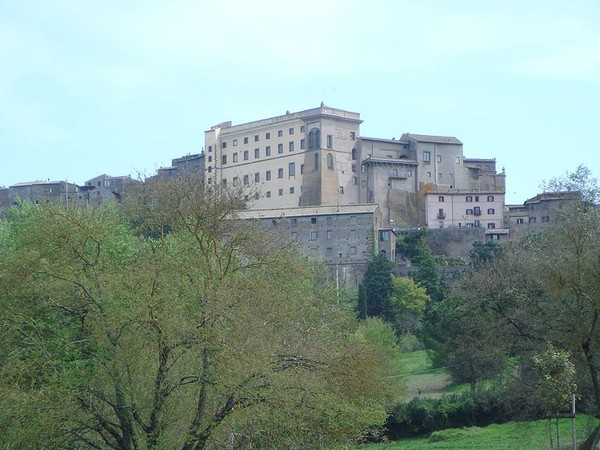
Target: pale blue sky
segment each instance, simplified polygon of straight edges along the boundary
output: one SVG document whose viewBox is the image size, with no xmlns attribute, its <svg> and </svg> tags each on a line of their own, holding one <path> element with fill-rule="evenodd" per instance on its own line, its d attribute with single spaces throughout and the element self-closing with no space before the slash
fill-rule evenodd
<svg viewBox="0 0 600 450">
<path fill-rule="evenodd" d="M 0 0 L 0 186 L 39 179 L 67 179 L 77 184 L 102 173 L 114 175 L 150 173 L 173 158 L 202 151 L 204 130 L 227 119 L 239 123 L 319 106 L 321 101 L 328 105 L 362 113 L 361 135 L 387 138 L 398 137 L 405 132 L 456 136 L 463 141 L 465 157 L 496 158 L 499 171 L 505 166 L 507 177 L 507 202 L 518 203 L 538 193 L 539 182 L 586 164 L 600 178 L 600 2 L 596 0 L 562 0 L 446 1 L 442 0 L 300 1 L 232 1 Z"/>
</svg>

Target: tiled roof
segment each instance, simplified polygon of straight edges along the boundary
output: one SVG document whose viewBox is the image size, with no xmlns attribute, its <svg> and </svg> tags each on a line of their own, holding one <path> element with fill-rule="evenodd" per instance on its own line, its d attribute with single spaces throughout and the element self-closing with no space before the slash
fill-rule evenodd
<svg viewBox="0 0 600 450">
<path fill-rule="evenodd" d="M 463 144 L 460 140 L 455 137 L 445 136 L 421 135 L 408 133 L 402 134 L 401 140 L 404 140 L 408 138 L 415 140 L 419 142 L 425 142 L 445 144 Z"/>
</svg>

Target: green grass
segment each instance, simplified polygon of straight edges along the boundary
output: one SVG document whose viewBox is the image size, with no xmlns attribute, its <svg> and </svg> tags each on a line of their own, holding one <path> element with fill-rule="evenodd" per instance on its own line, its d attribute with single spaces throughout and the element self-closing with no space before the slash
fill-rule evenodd
<svg viewBox="0 0 600 450">
<path fill-rule="evenodd" d="M 405 394 L 406 401 L 416 396 L 437 398 L 446 393 L 459 391 L 465 389 L 466 385 L 457 385 L 451 384 L 451 380 L 447 371 L 442 368 L 432 369 L 427 357 L 426 351 L 422 350 L 408 353 L 403 353 L 400 357 L 397 365 L 402 367 L 403 373 L 401 378 L 406 384 Z"/>
<path fill-rule="evenodd" d="M 479 428 L 475 427 L 460 429 L 451 429 L 434 432 L 428 437 L 403 439 L 389 444 L 376 444 L 354 448 L 364 450 L 425 450 L 434 449 L 457 450 L 477 449 L 496 450 L 538 450 L 550 448 L 550 440 L 548 430 L 548 422 L 544 420 L 528 422 L 511 422 Z M 579 444 L 583 442 L 588 435 L 600 421 L 593 417 L 581 415 L 576 418 L 576 431 Z M 561 449 L 571 448 L 571 419 L 561 419 L 559 424 Z M 556 434 L 555 421 L 553 421 L 553 430 L 554 448 L 556 448 Z"/>
</svg>

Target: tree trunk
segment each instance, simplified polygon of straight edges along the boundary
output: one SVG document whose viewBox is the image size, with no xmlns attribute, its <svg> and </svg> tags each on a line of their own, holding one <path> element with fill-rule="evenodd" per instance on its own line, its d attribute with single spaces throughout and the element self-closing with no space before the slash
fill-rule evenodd
<svg viewBox="0 0 600 450">
<path fill-rule="evenodd" d="M 600 386 L 598 376 L 598 369 L 594 362 L 594 356 L 592 351 L 590 347 L 590 343 L 589 339 L 582 343 L 582 347 L 586 360 L 590 373 L 594 395 L 595 404 L 596 408 L 596 416 L 598 417 L 600 414 Z"/>
</svg>

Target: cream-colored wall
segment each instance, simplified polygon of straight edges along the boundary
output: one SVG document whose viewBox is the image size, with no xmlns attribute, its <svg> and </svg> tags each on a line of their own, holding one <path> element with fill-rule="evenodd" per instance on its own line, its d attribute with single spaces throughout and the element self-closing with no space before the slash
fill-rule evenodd
<svg viewBox="0 0 600 450">
<path fill-rule="evenodd" d="M 350 204 L 358 203 L 359 182 L 353 183 L 351 153 L 359 134 L 360 119 L 358 114 L 324 107 L 235 126 L 215 127 L 205 133 L 205 148 L 208 156 L 209 147 L 213 149 L 212 166 L 214 182 L 225 182 L 232 186 L 236 177 L 239 181 L 238 185 L 246 189 L 251 208 L 256 209 L 317 205 Z M 309 130 L 317 127 L 320 131 L 321 149 L 309 149 Z M 327 168 L 327 154 L 333 157 L 333 171 Z M 289 164 L 295 163 L 295 175 L 290 177 Z M 332 136 L 332 149 L 327 148 L 327 135 Z M 267 146 L 272 150 L 270 156 L 265 155 Z M 249 184 L 243 185 L 244 176 L 248 176 Z M 315 154 L 318 155 L 319 164 L 315 168 Z M 271 172 L 271 180 L 266 179 L 267 170 Z M 255 183 L 255 173 L 259 174 L 260 181 Z M 255 159 L 255 149 L 259 150 L 259 157 Z M 248 159 L 244 160 L 244 151 L 248 151 Z M 279 178 L 279 169 L 283 169 L 283 177 Z M 223 155 L 228 159 L 223 165 Z M 294 144 L 290 152 L 290 142 Z M 237 162 L 233 161 L 237 152 Z M 301 148 L 303 139 L 305 148 Z M 355 139 L 350 139 L 353 132 Z M 279 153 L 280 144 L 283 151 Z M 279 195 L 281 189 L 284 195 Z"/>
<path fill-rule="evenodd" d="M 478 219 L 481 228 L 488 229 L 488 224 L 493 223 L 496 229 L 503 229 L 504 199 L 504 194 L 496 192 L 479 192 L 475 193 L 471 192 L 460 193 L 444 192 L 437 191 L 427 193 L 426 198 L 426 219 L 428 228 L 440 228 L 473 226 Z M 479 206 L 481 213 L 479 216 L 472 214 L 466 215 L 467 209 L 474 209 Z M 438 219 L 439 209 L 443 209 L 445 215 L 445 219 Z M 488 213 L 489 208 L 494 210 L 493 214 Z M 471 197 L 474 201 L 468 202 L 467 197 Z M 488 200 L 488 197 L 493 197 L 493 200 Z M 441 196 L 444 201 L 439 201 Z"/>
</svg>

